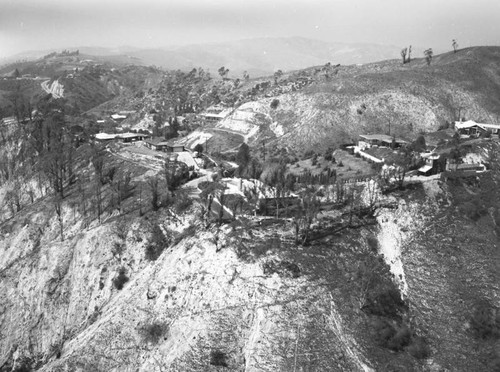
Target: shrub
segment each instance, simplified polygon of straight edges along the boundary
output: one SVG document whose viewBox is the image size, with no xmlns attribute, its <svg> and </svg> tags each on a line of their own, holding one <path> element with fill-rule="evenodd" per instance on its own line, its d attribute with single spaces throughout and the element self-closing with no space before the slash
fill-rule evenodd
<svg viewBox="0 0 500 372">
<path fill-rule="evenodd" d="M 120 290 L 123 289 L 124 284 L 129 281 L 129 277 L 126 274 L 126 269 L 123 267 L 121 267 L 119 271 L 119 272 L 118 276 L 113 279 L 113 285 L 114 285 L 116 289 Z"/>
<path fill-rule="evenodd" d="M 343 167 L 344 165 L 342 161 L 341 160 L 337 163 L 338 167 Z"/>
<path fill-rule="evenodd" d="M 414 357 L 418 359 L 424 359 L 430 356 L 430 349 L 424 337 L 420 337 L 418 336 L 413 339 L 411 343 L 406 349 L 407 352 Z"/>
<path fill-rule="evenodd" d="M 377 343 L 381 346 L 386 347 L 389 342 L 396 333 L 394 326 L 388 321 L 384 319 L 375 319 L 372 325 L 374 332 L 375 339 Z"/>
<path fill-rule="evenodd" d="M 112 252 L 114 256 L 121 256 L 125 248 L 125 244 L 121 242 L 114 242 L 112 249 Z"/>
<path fill-rule="evenodd" d="M 395 351 L 400 351 L 410 344 L 411 338 L 411 333 L 408 327 L 404 325 L 401 328 L 397 329 L 394 335 L 388 340 L 387 345 L 388 348 Z"/>
<path fill-rule="evenodd" d="M 382 286 L 370 292 L 368 296 L 367 302 L 363 308 L 364 311 L 370 314 L 375 315 L 382 316 L 394 319 L 398 318 L 401 312 L 405 310 L 407 306 L 403 300 L 402 301 L 399 291 L 392 282 L 391 285 Z"/>
<path fill-rule="evenodd" d="M 413 335 L 410 329 L 407 325 L 394 323 L 382 318 L 376 318 L 372 324 L 374 337 L 379 346 L 398 352 L 405 350 L 417 359 L 422 359 L 428 357 L 430 354 L 430 349 L 425 339 L 425 338 Z"/>
<path fill-rule="evenodd" d="M 309 150 L 305 152 L 303 158 L 303 159 L 307 159 L 312 157 L 315 154 L 313 150 Z"/>
<path fill-rule="evenodd" d="M 279 105 L 280 101 L 277 99 L 273 99 L 273 100 L 270 105 L 270 106 L 272 109 L 276 109 Z"/>
<path fill-rule="evenodd" d="M 480 302 L 476 307 L 471 317 L 470 321 L 471 327 L 473 331 L 475 336 L 482 339 L 492 338 L 496 338 L 500 337 L 500 311 L 492 307 L 486 302 Z"/>
<path fill-rule="evenodd" d="M 153 344 L 157 344 L 160 340 L 160 339 L 166 335 L 169 329 L 168 324 L 161 322 L 155 322 L 144 326 L 140 329 L 140 333 L 141 333 L 144 341 L 149 342 Z"/>
<path fill-rule="evenodd" d="M 480 219 L 483 215 L 487 213 L 486 209 L 482 206 L 480 200 L 471 200 L 473 201 L 466 202 L 461 205 L 459 209 L 464 214 L 470 219 L 474 221 L 476 221 Z"/>
<path fill-rule="evenodd" d="M 379 248 L 379 244 L 377 238 L 374 236 L 369 236 L 367 239 L 367 244 L 370 249 L 375 253 L 377 253 Z"/>
<path fill-rule="evenodd" d="M 152 235 L 150 240 L 146 247 L 145 258 L 151 261 L 155 261 L 161 254 L 166 247 L 167 247 L 168 243 L 165 238 L 162 231 L 159 226 L 155 224 L 152 230 Z"/>
<path fill-rule="evenodd" d="M 184 190 L 178 190 L 175 195 L 174 208 L 177 214 L 180 214 L 184 212 L 193 204 L 193 200 L 189 197 L 189 195 L 188 191 L 183 189 Z"/>
<path fill-rule="evenodd" d="M 210 354 L 210 364 L 215 366 L 228 367 L 227 359 L 227 355 L 223 352 L 220 350 L 212 350 Z"/>
</svg>

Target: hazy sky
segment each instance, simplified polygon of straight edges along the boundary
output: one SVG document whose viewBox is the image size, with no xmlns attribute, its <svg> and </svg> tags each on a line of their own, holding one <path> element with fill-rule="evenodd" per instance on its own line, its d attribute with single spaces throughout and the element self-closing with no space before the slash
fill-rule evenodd
<svg viewBox="0 0 500 372">
<path fill-rule="evenodd" d="M 0 59 L 22 51 L 83 46 L 121 46 L 156 47 L 172 45 L 223 41 L 257 37 L 292 36 L 303 36 L 327 41 L 350 42 L 364 42 L 402 46 L 410 44 L 429 48 L 450 50 L 451 39 L 456 38 L 461 47 L 476 45 L 500 45 L 500 0 L 250 0 L 21 0 L 0 0 Z"/>
</svg>

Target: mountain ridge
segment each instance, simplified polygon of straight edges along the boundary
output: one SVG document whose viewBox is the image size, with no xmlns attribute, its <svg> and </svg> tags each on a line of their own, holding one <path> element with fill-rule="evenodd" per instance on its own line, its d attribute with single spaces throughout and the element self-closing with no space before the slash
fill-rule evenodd
<svg viewBox="0 0 500 372">
<path fill-rule="evenodd" d="M 254 77 L 272 74 L 276 70 L 292 70 L 327 63 L 355 64 L 373 62 L 379 60 L 399 57 L 400 47 L 367 43 L 354 43 L 330 42 L 300 37 L 283 37 L 279 38 L 261 38 L 245 39 L 227 42 L 219 42 L 171 46 L 155 48 L 140 48 L 127 46 L 114 48 L 98 47 L 73 47 L 68 49 L 73 50 L 79 49 L 81 53 L 103 57 L 129 57 L 138 58 L 141 64 L 148 65 L 154 65 L 168 69 L 180 69 L 187 70 L 200 67 L 216 72 L 221 65 L 229 68 L 231 77 L 241 76 L 244 70 Z M 4 64 L 25 58 L 40 58 L 51 51 L 34 51 L 19 54 L 1 62 Z"/>
</svg>

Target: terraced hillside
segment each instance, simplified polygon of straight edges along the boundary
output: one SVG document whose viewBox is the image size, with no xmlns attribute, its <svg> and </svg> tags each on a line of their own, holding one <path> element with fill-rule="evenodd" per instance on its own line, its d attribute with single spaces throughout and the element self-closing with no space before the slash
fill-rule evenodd
<svg viewBox="0 0 500 372">
<path fill-rule="evenodd" d="M 389 133 L 413 140 L 420 132 L 433 131 L 463 117 L 481 122 L 497 122 L 500 114 L 500 47 L 475 47 L 435 56 L 429 65 L 422 59 L 415 59 L 404 65 L 398 60 L 387 61 L 359 66 L 325 66 L 304 70 L 291 74 L 285 74 L 279 81 L 279 85 L 284 85 L 301 77 L 310 81 L 303 89 L 265 97 L 256 96 L 249 98 L 258 102 L 257 106 L 264 107 L 266 113 L 270 113 L 283 134 L 275 137 L 277 146 L 287 146 L 304 151 L 315 148 L 325 148 L 333 144 L 348 143 L 360 133 Z M 280 101 L 275 110 L 268 109 L 274 98 Z M 280 91 L 272 83 L 269 91 Z"/>
</svg>

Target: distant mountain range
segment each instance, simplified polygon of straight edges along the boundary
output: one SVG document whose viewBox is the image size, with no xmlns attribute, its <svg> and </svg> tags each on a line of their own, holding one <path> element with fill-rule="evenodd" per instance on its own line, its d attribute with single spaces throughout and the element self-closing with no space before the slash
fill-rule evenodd
<svg viewBox="0 0 500 372">
<path fill-rule="evenodd" d="M 115 63 L 118 57 L 123 57 L 123 61 L 127 63 L 145 65 L 153 65 L 169 69 L 177 69 L 186 70 L 201 67 L 216 74 L 219 67 L 224 66 L 230 70 L 229 77 L 238 77 L 246 70 L 252 77 L 269 75 L 277 70 L 290 71 L 318 65 L 323 65 L 327 63 L 347 65 L 354 64 L 361 64 L 383 60 L 399 58 L 401 47 L 363 43 L 336 43 L 297 37 L 285 38 L 259 38 L 220 43 L 211 43 L 150 49 L 144 49 L 133 47 L 106 48 L 102 47 L 77 47 L 68 49 L 79 49 L 82 54 L 93 55 L 103 57 L 109 56 Z M 52 51 L 31 51 L 11 57 L 0 62 L 7 63 L 25 59 L 36 59 Z M 417 56 L 418 50 L 413 53 Z"/>
</svg>

